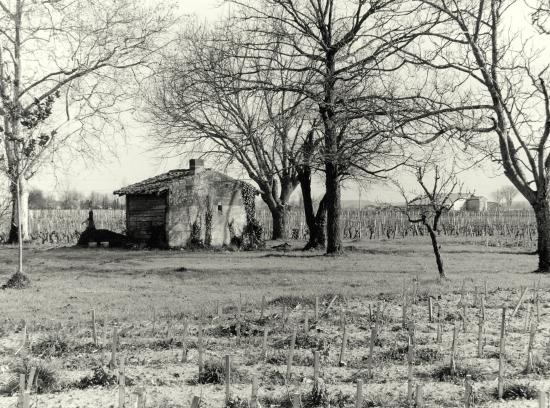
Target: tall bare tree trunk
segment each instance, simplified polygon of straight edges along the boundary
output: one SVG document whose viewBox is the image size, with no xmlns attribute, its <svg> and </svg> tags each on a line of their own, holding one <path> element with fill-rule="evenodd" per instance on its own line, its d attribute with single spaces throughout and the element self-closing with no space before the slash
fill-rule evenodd
<svg viewBox="0 0 550 408">
<path fill-rule="evenodd" d="M 320 114 L 324 125 L 325 171 L 326 198 L 327 216 L 327 243 L 326 254 L 337 254 L 342 252 L 342 233 L 340 228 L 341 212 L 341 190 L 339 168 L 339 139 L 342 135 L 338 135 L 336 123 L 336 114 L 334 109 L 336 96 L 335 88 L 336 80 L 335 75 L 336 67 L 334 50 L 329 50 L 326 55 L 326 68 L 324 86 L 324 99 L 323 103 L 320 107 Z"/>
<path fill-rule="evenodd" d="M 341 223 L 341 190 L 340 181 L 338 173 L 338 165 L 330 161 L 326 163 L 326 197 L 327 219 L 327 254 L 337 254 L 342 252 L 342 232 L 340 227 Z"/>
<path fill-rule="evenodd" d="M 535 215 L 537 227 L 537 232 L 538 236 L 537 241 L 538 265 L 538 271 L 543 272 L 550 272 L 550 205 L 546 197 L 545 197 L 532 204 Z"/>
</svg>

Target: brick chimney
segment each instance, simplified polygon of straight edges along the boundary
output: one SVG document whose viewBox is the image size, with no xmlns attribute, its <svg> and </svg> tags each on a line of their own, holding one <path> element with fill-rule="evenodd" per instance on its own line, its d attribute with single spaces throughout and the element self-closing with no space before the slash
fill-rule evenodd
<svg viewBox="0 0 550 408">
<path fill-rule="evenodd" d="M 189 163 L 189 167 L 193 174 L 196 174 L 204 170 L 204 161 L 201 159 L 190 159 Z"/>
</svg>

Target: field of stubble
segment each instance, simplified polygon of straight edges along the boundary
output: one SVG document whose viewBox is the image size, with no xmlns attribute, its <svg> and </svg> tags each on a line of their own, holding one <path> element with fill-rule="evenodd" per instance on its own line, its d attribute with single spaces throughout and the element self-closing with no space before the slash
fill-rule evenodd
<svg viewBox="0 0 550 408">
<path fill-rule="evenodd" d="M 424 407 L 464 407 L 464 375 L 472 377 L 476 407 L 538 407 L 538 401 L 521 399 L 550 388 L 550 277 L 531 273 L 536 265 L 536 257 L 512 250 L 460 244 L 451 240 L 442 243 L 449 280 L 438 282 L 428 242 L 417 240 L 384 242 L 350 243 L 344 256 L 334 258 L 315 253 L 265 251 L 250 252 L 123 251 L 103 249 L 33 248 L 26 251 L 27 271 L 34 284 L 24 291 L 6 290 L 0 292 L 3 315 L 0 326 L 0 406 L 17 406 L 19 375 L 36 366 L 38 375 L 31 389 L 31 407 L 119 407 L 118 369 L 109 367 L 114 327 L 118 333 L 117 360 L 125 359 L 125 406 L 134 408 L 138 392 L 145 393 L 147 407 L 189 407 L 193 396 L 201 397 L 201 407 L 221 407 L 225 405 L 224 355 L 232 356 L 231 406 L 248 406 L 253 378 L 259 384 L 258 399 L 261 406 L 291 406 L 290 395 L 299 394 L 303 406 L 355 407 L 357 379 L 363 379 L 363 407 L 408 407 L 409 335 L 413 336 L 412 385 L 422 384 Z M 494 399 L 499 364 L 501 307 L 508 307 L 504 372 L 506 400 Z M 5 281 L 15 269 L 15 248 L 0 248 L 0 261 L 3 265 L 1 280 Z M 477 357 L 479 336 L 478 325 L 485 280 L 487 284 L 482 357 Z M 535 323 L 531 373 L 526 373 L 530 325 Z M 457 329 L 456 372 L 449 372 L 454 325 Z M 314 351 L 319 354 L 320 391 L 314 392 Z M 293 329 L 297 331 L 290 378 L 286 378 Z M 371 377 L 368 373 L 372 327 L 378 328 L 372 347 Z M 97 345 L 92 340 L 91 309 L 95 310 Z M 203 370 L 199 377 L 198 344 L 203 350 Z M 428 314 L 428 300 L 431 295 L 435 307 L 431 323 Z M 406 322 L 403 326 L 403 293 L 407 294 Z M 514 317 L 510 317 L 521 297 L 522 287 L 527 289 Z M 319 320 L 315 321 L 315 298 L 319 299 Z M 344 327 L 347 345 L 341 357 Z M 437 342 L 438 323 L 442 331 L 442 342 Z M 261 301 L 265 296 L 265 309 L 261 317 Z M 269 334 L 264 347 L 264 330 Z M 187 362 L 181 362 L 185 349 Z"/>
</svg>

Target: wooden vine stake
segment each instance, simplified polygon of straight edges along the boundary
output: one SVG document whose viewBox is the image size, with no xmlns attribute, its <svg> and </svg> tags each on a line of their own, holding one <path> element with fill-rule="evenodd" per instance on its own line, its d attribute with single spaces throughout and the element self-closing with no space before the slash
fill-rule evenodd
<svg viewBox="0 0 550 408">
<path fill-rule="evenodd" d="M 453 336 L 451 354 L 450 367 L 450 371 L 451 375 L 455 375 L 456 373 L 456 355 L 457 351 L 458 333 L 458 327 L 455 323 L 453 331 Z"/>
<path fill-rule="evenodd" d="M 135 393 L 137 397 L 136 406 L 134 407 L 139 408 L 146 408 L 146 396 L 145 389 L 142 387 L 138 387 L 135 392 Z"/>
<path fill-rule="evenodd" d="M 242 301 L 241 294 L 239 294 L 239 300 L 237 312 L 236 331 L 236 345 L 239 346 L 241 345 L 241 326 L 242 306 Z"/>
<path fill-rule="evenodd" d="M 118 380 L 119 384 L 119 405 L 118 403 L 119 408 L 124 408 L 125 406 L 125 360 L 123 356 L 122 356 L 120 360 L 119 372 L 119 376 Z"/>
<path fill-rule="evenodd" d="M 109 367 L 112 369 L 116 368 L 117 366 L 116 358 L 117 350 L 118 337 L 117 326 L 113 327 L 112 337 L 111 342 L 112 340 L 111 351 L 111 358 L 109 363 Z"/>
<path fill-rule="evenodd" d="M 262 295 L 261 304 L 260 315 L 260 319 L 263 319 L 264 317 L 265 311 L 266 299 L 265 295 Z"/>
<path fill-rule="evenodd" d="M 319 378 L 320 372 L 320 355 L 319 351 L 315 351 L 314 354 L 314 389 L 318 389 Z"/>
<path fill-rule="evenodd" d="M 314 314 L 314 318 L 316 322 L 319 320 L 319 298 L 317 295 L 315 298 Z"/>
<path fill-rule="evenodd" d="M 231 379 L 231 356 L 229 355 L 225 355 L 225 401 L 226 405 L 230 402 L 231 398 L 231 383 L 230 385 Z"/>
<path fill-rule="evenodd" d="M 442 342 L 442 332 L 443 330 L 441 316 L 441 306 L 438 302 L 437 321 L 437 327 L 436 342 L 437 344 L 441 344 Z"/>
<path fill-rule="evenodd" d="M 423 385 L 421 384 L 417 384 L 416 388 L 415 401 L 415 408 L 423 408 L 424 406 L 423 387 Z"/>
<path fill-rule="evenodd" d="M 198 331 L 198 339 L 197 343 L 198 351 L 198 364 L 199 378 L 201 378 L 203 374 L 204 370 L 204 366 L 203 353 L 204 353 L 203 346 L 203 330 L 202 321 L 200 318 L 199 322 Z"/>
<path fill-rule="evenodd" d="M 459 305 L 462 305 L 465 301 L 466 284 L 466 280 L 464 279 L 463 278 L 461 290 L 460 294 Z"/>
<path fill-rule="evenodd" d="M 464 333 L 468 332 L 467 331 L 467 307 L 466 303 L 463 303 L 462 306 L 462 328 Z"/>
<path fill-rule="evenodd" d="M 188 355 L 187 344 L 188 324 L 188 322 L 187 317 L 184 322 L 182 338 L 182 353 L 181 362 L 186 364 L 187 360 L 187 353 Z"/>
<path fill-rule="evenodd" d="M 530 327 L 531 319 L 531 303 L 528 303 L 527 306 L 527 311 L 525 317 L 524 323 L 524 327 L 523 329 L 524 333 L 527 333 Z"/>
<path fill-rule="evenodd" d="M 20 374 L 19 379 L 19 385 L 18 402 L 17 407 L 20 408 L 30 408 L 30 393 L 25 386 L 26 378 L 25 379 L 25 374 Z"/>
<path fill-rule="evenodd" d="M 268 336 L 268 328 L 266 327 L 264 327 L 263 337 L 262 348 L 262 355 L 264 363 L 267 359 L 268 351 L 268 342 L 267 344 Z"/>
<path fill-rule="evenodd" d="M 528 289 L 526 286 L 522 286 L 520 297 L 510 317 L 511 318 L 513 318 L 515 316 L 519 309 L 521 305 L 522 304 Z"/>
<path fill-rule="evenodd" d="M 465 408 L 473 408 L 475 403 L 474 398 L 472 382 L 471 375 L 469 374 L 467 375 L 466 376 L 465 383 L 465 387 L 464 404 Z"/>
<path fill-rule="evenodd" d="M 408 297 L 406 292 L 403 298 L 402 311 L 402 327 L 405 328 L 407 327 L 407 315 Z"/>
<path fill-rule="evenodd" d="M 199 408 L 201 403 L 201 398 L 198 396 L 193 396 L 193 398 L 191 404 L 191 408 Z"/>
<path fill-rule="evenodd" d="M 255 375 L 252 379 L 251 393 L 251 397 L 250 401 L 249 408 L 257 408 L 258 406 L 258 381 L 256 376 Z"/>
<path fill-rule="evenodd" d="M 535 336 L 537 327 L 534 321 L 531 323 L 529 340 L 527 354 L 527 361 L 525 371 L 528 374 L 534 371 L 534 367 L 533 352 Z"/>
<path fill-rule="evenodd" d="M 428 310 L 429 322 L 432 323 L 433 321 L 433 298 L 430 296 L 428 299 Z"/>
<path fill-rule="evenodd" d="M 484 335 L 484 331 L 485 319 L 484 314 L 480 312 L 478 324 L 478 340 L 477 357 L 479 358 L 483 358 Z"/>
<path fill-rule="evenodd" d="M 26 388 L 27 393 L 30 395 L 34 381 L 36 373 L 36 367 L 32 366 L 30 371 Z"/>
<path fill-rule="evenodd" d="M 363 400 L 363 383 L 362 379 L 358 379 L 357 381 L 356 388 L 356 393 L 355 408 L 362 408 Z"/>
<path fill-rule="evenodd" d="M 502 315 L 500 335 L 500 346 L 499 359 L 498 382 L 498 398 L 502 399 L 504 392 L 504 383 L 505 361 L 505 349 L 506 327 L 506 307 L 502 307 Z"/>
<path fill-rule="evenodd" d="M 345 320 L 343 320 L 343 325 L 342 342 L 339 357 L 339 363 L 338 361 L 339 366 L 344 366 L 345 364 L 345 355 L 347 339 L 347 331 L 346 327 Z"/>
<path fill-rule="evenodd" d="M 548 408 L 547 397 L 547 393 L 544 391 L 539 389 L 538 394 L 538 398 L 539 408 Z"/>
<path fill-rule="evenodd" d="M 292 408 L 302 408 L 301 397 L 299 393 L 294 393 L 296 394 L 292 394 L 291 398 L 292 404 Z"/>
<path fill-rule="evenodd" d="M 411 406 L 413 402 L 413 390 L 414 380 L 413 376 L 414 352 L 414 344 L 412 340 L 410 333 L 408 339 L 408 351 L 407 355 L 408 365 L 408 369 L 407 392 L 407 397 L 408 405 Z"/>
<path fill-rule="evenodd" d="M 93 308 L 91 311 L 92 328 L 92 332 L 93 342 L 96 347 L 98 344 L 96 326 L 96 320 L 95 311 Z"/>
<path fill-rule="evenodd" d="M 367 363 L 367 375 L 368 379 L 373 378 L 373 367 L 374 363 L 373 358 L 374 349 L 377 332 L 376 326 L 371 326 L 371 332 L 369 344 L 369 353 Z"/>
<path fill-rule="evenodd" d="M 287 383 L 290 380 L 292 367 L 294 351 L 297 331 L 295 326 L 294 325 L 292 332 L 287 363 L 286 379 Z"/>
</svg>

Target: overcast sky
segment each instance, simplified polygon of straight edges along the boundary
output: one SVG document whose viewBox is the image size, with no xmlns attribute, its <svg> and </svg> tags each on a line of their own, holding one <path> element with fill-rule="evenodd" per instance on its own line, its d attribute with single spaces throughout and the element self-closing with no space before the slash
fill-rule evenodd
<svg viewBox="0 0 550 408">
<path fill-rule="evenodd" d="M 86 193 L 93 191 L 109 193 L 124 185 L 136 182 L 174 168 L 186 168 L 189 157 L 174 158 L 167 160 L 158 158 L 158 153 L 154 152 L 146 137 L 148 133 L 155 131 L 138 122 L 129 120 L 125 125 L 128 137 L 125 143 L 120 141 L 116 150 L 116 158 L 111 157 L 101 163 L 93 164 L 78 159 L 72 162 L 67 171 L 46 169 L 31 181 L 31 185 L 52 193 L 59 192 L 69 189 L 76 189 Z M 491 192 L 502 185 L 507 184 L 505 177 L 501 176 L 498 168 L 489 166 L 485 168 L 472 170 L 462 175 L 467 190 L 490 197 Z M 181 14 L 195 15 L 201 19 L 216 19 L 221 12 L 220 6 L 221 0 L 179 0 Z M 363 201 L 394 201 L 399 199 L 397 193 L 390 188 L 383 185 L 369 186 L 362 195 Z M 344 190 L 344 199 L 357 199 L 358 186 L 349 183 Z M 319 186 L 316 194 L 321 194 L 322 190 Z"/>
</svg>

